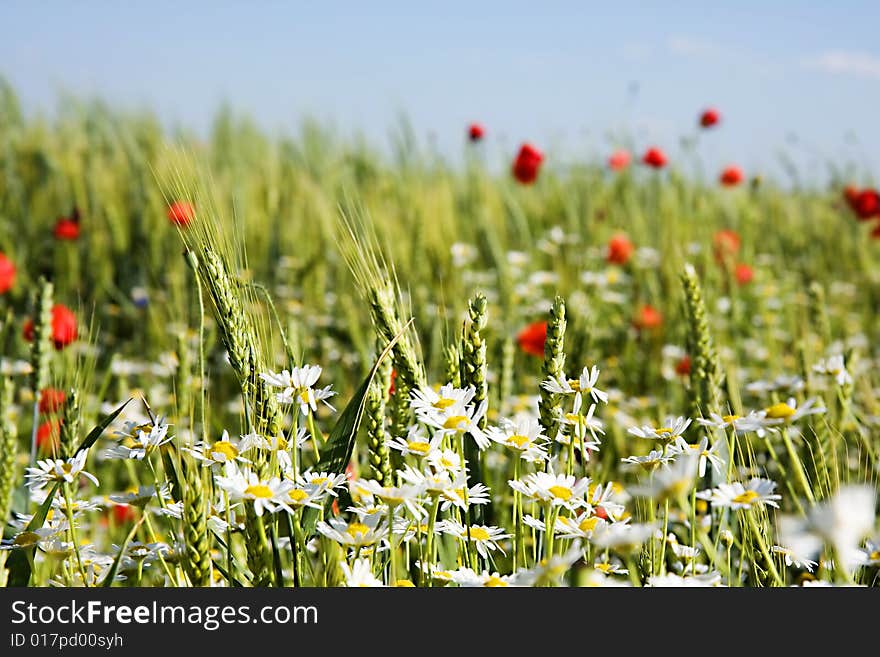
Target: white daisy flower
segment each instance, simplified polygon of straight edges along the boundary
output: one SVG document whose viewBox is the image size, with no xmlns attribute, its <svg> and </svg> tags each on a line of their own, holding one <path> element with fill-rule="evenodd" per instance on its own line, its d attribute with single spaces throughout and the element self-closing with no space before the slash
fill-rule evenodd
<svg viewBox="0 0 880 657">
<path fill-rule="evenodd" d="M 631 427 L 628 431 L 629 434 L 643 438 L 657 440 L 664 443 L 672 443 L 682 435 L 691 424 L 691 420 L 683 417 L 670 417 L 666 419 L 664 426 L 655 428 L 649 425 L 644 425 L 640 427 Z"/>
<path fill-rule="evenodd" d="M 708 437 L 704 437 L 696 444 L 689 444 L 681 437 L 677 438 L 670 450 L 673 455 L 689 454 L 698 456 L 698 474 L 701 478 L 705 476 L 706 472 L 707 464 L 711 464 L 714 472 L 720 475 L 724 468 L 724 462 L 718 454 L 722 443 L 720 440 L 710 447 Z"/>
<path fill-rule="evenodd" d="M 337 517 L 329 518 L 327 522 L 321 521 L 317 523 L 317 530 L 323 535 L 344 546 L 357 548 L 375 545 L 388 535 L 387 526 L 384 522 L 385 516 L 381 513 L 374 513 L 365 515 L 349 522 Z"/>
<path fill-rule="evenodd" d="M 104 454 L 105 458 L 112 459 L 116 458 L 141 460 L 153 453 L 154 450 L 171 441 L 173 437 L 168 435 L 169 424 L 165 423 L 163 418 L 159 418 L 154 422 L 150 422 L 143 424 L 126 423 L 122 431 L 117 433 L 121 438 L 117 445 L 108 449 Z"/>
<path fill-rule="evenodd" d="M 25 477 L 27 486 L 31 491 L 43 489 L 47 484 L 59 482 L 70 484 L 77 482 L 80 476 L 87 478 L 97 486 L 99 482 L 96 477 L 84 470 L 87 456 L 87 450 L 83 450 L 73 457 L 66 459 L 49 459 L 36 461 L 36 467 L 27 467 Z"/>
<path fill-rule="evenodd" d="M 842 387 L 853 384 L 853 378 L 846 369 L 843 355 L 834 355 L 825 360 L 821 360 L 813 367 L 813 371 L 820 374 L 833 377 L 838 386 Z"/>
<path fill-rule="evenodd" d="M 585 395 L 589 395 L 592 399 L 594 403 L 608 403 L 608 397 L 607 393 L 595 387 L 598 381 L 600 371 L 598 367 L 594 366 L 592 368 L 584 367 L 580 375 L 577 379 L 568 379 L 563 376 L 555 377 L 550 377 L 541 383 L 541 387 L 552 393 L 567 395 L 579 392 Z"/>
<path fill-rule="evenodd" d="M 437 523 L 435 527 L 437 532 L 455 536 L 461 540 L 472 542 L 481 556 L 487 559 L 490 551 L 501 550 L 498 541 L 511 537 L 501 528 L 492 526 L 478 525 L 465 526 L 453 519 L 447 519 Z"/>
<path fill-rule="evenodd" d="M 590 482 L 589 478 L 576 479 L 575 475 L 568 475 L 540 472 L 527 475 L 521 480 L 511 480 L 507 482 L 512 489 L 522 494 L 526 499 L 543 503 L 548 503 L 553 506 L 561 506 L 570 510 L 574 510 L 587 504 L 584 495 L 588 490 Z"/>
<path fill-rule="evenodd" d="M 546 440 L 542 427 L 537 418 L 529 415 L 522 414 L 512 419 L 501 418 L 498 427 L 492 427 L 488 429 L 487 434 L 490 439 L 499 444 L 518 453 L 521 458 L 527 461 L 534 462 L 544 461 L 547 457 L 547 450 L 541 443 Z"/>
<path fill-rule="evenodd" d="M 261 480 L 257 474 L 251 471 L 241 471 L 232 463 L 227 463 L 224 476 L 216 476 L 215 481 L 219 487 L 227 492 L 232 500 L 250 501 L 253 505 L 256 516 L 262 516 L 264 510 L 273 513 L 281 509 L 293 514 L 293 510 L 289 504 L 290 500 L 289 493 L 294 486 L 293 482 L 274 477 L 268 480 Z"/>
<path fill-rule="evenodd" d="M 248 463 L 250 462 L 241 455 L 241 448 L 240 441 L 229 437 L 228 431 L 224 430 L 220 440 L 209 445 L 201 442 L 197 443 L 191 448 L 183 448 L 204 465 L 209 467 L 213 466 L 217 469 L 221 469 L 225 463 L 230 462 Z"/>
<path fill-rule="evenodd" d="M 355 561 L 351 567 L 345 562 L 339 563 L 343 572 L 346 587 L 384 587 L 382 581 L 373 575 L 370 559 L 364 558 L 360 558 Z"/>
<path fill-rule="evenodd" d="M 322 368 L 317 365 L 306 365 L 300 368 L 295 367 L 290 370 L 284 370 L 280 373 L 270 372 L 259 374 L 265 382 L 274 387 L 281 388 L 281 392 L 276 395 L 279 402 L 283 404 L 298 404 L 301 412 L 304 416 L 317 411 L 317 402 L 321 401 L 334 412 L 336 410 L 326 400 L 335 395 L 330 386 L 318 389 L 315 385 L 322 372 Z"/>
<path fill-rule="evenodd" d="M 781 499 L 780 495 L 773 492 L 776 487 L 776 483 L 770 480 L 759 478 L 753 478 L 744 485 L 740 482 L 722 483 L 716 488 L 697 493 L 698 498 L 710 501 L 714 507 L 729 508 L 736 510 L 752 508 L 758 506 L 768 505 L 778 508 L 777 500 Z"/>
<path fill-rule="evenodd" d="M 673 455 L 659 450 L 652 450 L 649 454 L 640 456 L 630 456 L 621 459 L 621 462 L 632 465 L 636 465 L 648 471 L 654 470 L 660 466 L 668 463 L 673 460 Z"/>
<path fill-rule="evenodd" d="M 412 425 L 409 429 L 406 437 L 398 437 L 386 440 L 386 445 L 391 449 L 398 451 L 405 456 L 410 455 L 420 458 L 427 456 L 430 452 L 437 449 L 442 441 L 443 437 L 442 433 L 438 432 L 431 438 L 426 436 L 421 426 L 417 425 Z"/>
</svg>

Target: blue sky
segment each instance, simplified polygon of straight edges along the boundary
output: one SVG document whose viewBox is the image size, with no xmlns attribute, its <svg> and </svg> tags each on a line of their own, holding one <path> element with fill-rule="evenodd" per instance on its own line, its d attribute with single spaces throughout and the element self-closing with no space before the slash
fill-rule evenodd
<svg viewBox="0 0 880 657">
<path fill-rule="evenodd" d="M 639 149 L 655 143 L 675 153 L 680 136 L 692 132 L 699 109 L 715 104 L 724 115 L 724 126 L 701 140 L 700 152 L 712 175 L 723 163 L 736 162 L 750 172 L 778 172 L 777 155 L 785 147 L 807 177 L 820 175 L 827 160 L 856 162 L 865 177 L 880 172 L 880 137 L 876 115 L 880 102 L 880 41 L 876 38 L 880 9 L 869 2 L 762 2 L 743 0 L 727 8 L 704 2 L 609 3 L 463 2 L 426 3 L 398 2 L 149 2 L 24 2 L 5 0 L 0 7 L 0 73 L 13 83 L 27 111 L 52 112 L 60 91 L 103 98 L 127 108 L 151 107 L 167 122 L 205 131 L 220 103 L 226 100 L 270 131 L 293 132 L 305 114 L 331 121 L 342 133 L 364 132 L 374 143 L 386 143 L 398 117 L 406 113 L 418 135 L 452 158 L 460 154 L 466 123 L 476 119 L 487 125 L 489 157 L 506 158 L 523 139 L 535 142 L 556 162 L 603 156 L 610 150 L 609 134 L 628 135 Z"/>
</svg>

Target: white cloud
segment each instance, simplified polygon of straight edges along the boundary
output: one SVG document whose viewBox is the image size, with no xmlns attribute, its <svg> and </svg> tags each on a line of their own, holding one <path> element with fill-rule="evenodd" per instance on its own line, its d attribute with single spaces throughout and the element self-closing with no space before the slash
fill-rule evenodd
<svg viewBox="0 0 880 657">
<path fill-rule="evenodd" d="M 864 51 L 827 51 L 817 56 L 803 59 L 803 65 L 808 68 L 836 75 L 846 75 L 871 79 L 880 79 L 880 57 Z"/>
</svg>

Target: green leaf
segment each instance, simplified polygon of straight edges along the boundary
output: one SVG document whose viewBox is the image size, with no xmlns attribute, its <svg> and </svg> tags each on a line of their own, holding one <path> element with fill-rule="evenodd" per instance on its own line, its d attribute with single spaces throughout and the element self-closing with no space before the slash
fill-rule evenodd
<svg viewBox="0 0 880 657">
<path fill-rule="evenodd" d="M 344 471 L 351 457 L 360 423 L 363 416 L 367 393 L 380 365 L 409 326 L 411 319 L 400 333 L 391 340 L 377 359 L 373 367 L 354 395 L 346 406 L 332 430 L 321 452 L 319 461 L 315 469 L 332 473 L 340 473 Z M 303 527 L 306 537 L 314 532 L 317 521 L 317 510 L 310 507 L 305 509 L 303 517 Z M 327 505 L 332 503 L 328 500 Z"/>
<path fill-rule="evenodd" d="M 9 571 L 8 586 L 15 587 L 28 586 L 32 572 L 32 560 L 36 547 L 13 549 L 6 564 Z M 43 503 L 34 515 L 24 531 L 29 532 L 35 531 L 43 526 L 54 498 L 61 484 L 57 482 L 53 487 Z M 26 552 L 30 550 L 30 556 Z"/>
<path fill-rule="evenodd" d="M 81 452 L 90 448 L 98 439 L 108 427 L 133 399 L 130 398 L 114 411 L 103 418 L 99 424 L 95 427 L 91 431 L 76 450 L 73 456 L 75 456 Z"/>
</svg>

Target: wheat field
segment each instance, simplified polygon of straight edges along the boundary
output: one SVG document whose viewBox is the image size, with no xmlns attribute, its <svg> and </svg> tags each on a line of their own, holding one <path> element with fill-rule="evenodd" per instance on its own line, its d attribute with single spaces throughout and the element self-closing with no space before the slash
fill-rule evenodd
<svg viewBox="0 0 880 657">
<path fill-rule="evenodd" d="M 310 122 L 294 137 L 268 136 L 236 113 L 220 112 L 207 139 L 166 131 L 153 115 L 122 113 L 100 103 L 73 103 L 53 120 L 24 117 L 11 87 L 0 87 L 0 521 L 0 584 L 39 586 L 758 586 L 877 585 L 880 560 L 877 506 L 880 364 L 880 199 L 865 175 L 836 176 L 826 187 L 791 187 L 734 167 L 693 177 L 659 147 L 615 151 L 607 160 L 562 167 L 536 145 L 523 143 L 502 172 L 485 165 L 490 140 L 481 125 L 462 126 L 463 164 L 454 165 L 403 137 L 389 154 Z M 714 109 L 694 119 L 704 141 L 725 127 Z"/>
</svg>

